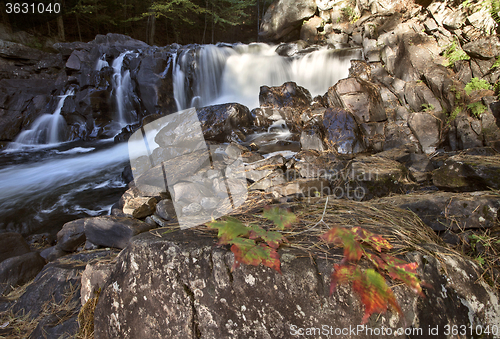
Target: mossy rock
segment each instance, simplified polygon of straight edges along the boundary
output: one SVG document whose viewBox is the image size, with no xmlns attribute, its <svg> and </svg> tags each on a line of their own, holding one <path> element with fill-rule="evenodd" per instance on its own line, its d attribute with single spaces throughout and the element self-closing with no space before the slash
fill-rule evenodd
<svg viewBox="0 0 500 339">
<path fill-rule="evenodd" d="M 500 155 L 490 156 L 468 155 L 456 155 L 446 160 L 443 166 L 433 172 L 433 183 L 438 187 L 446 190 L 459 191 L 469 191 L 486 189 L 491 188 L 496 189 L 500 189 Z"/>
</svg>

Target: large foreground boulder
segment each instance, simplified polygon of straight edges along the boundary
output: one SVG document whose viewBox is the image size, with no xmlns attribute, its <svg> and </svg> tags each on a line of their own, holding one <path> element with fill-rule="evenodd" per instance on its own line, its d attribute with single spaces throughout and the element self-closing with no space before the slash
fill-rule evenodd
<svg viewBox="0 0 500 339">
<path fill-rule="evenodd" d="M 474 263 L 467 259 L 447 252 L 444 248 L 432 245 L 436 253 L 449 253 L 434 257 L 420 252 L 407 252 L 407 259 L 419 263 L 419 274 L 433 288 L 425 289 L 426 298 L 421 298 L 404 286 L 394 286 L 394 291 L 403 311 L 404 319 L 395 312 L 371 317 L 368 326 L 360 328 L 364 310 L 349 287 L 342 285 L 329 297 L 329 286 L 333 263 L 341 259 L 319 258 L 313 260 L 303 253 L 292 249 L 280 250 L 282 275 L 266 267 L 242 266 L 231 272 L 234 256 L 225 248 L 216 247 L 216 239 L 204 236 L 192 230 L 160 235 L 142 234 L 135 238 L 119 258 L 114 270 L 102 291 L 94 314 L 95 338 L 194 338 L 290 338 L 301 331 L 331 331 L 333 337 L 336 329 L 364 329 L 354 333 L 358 338 L 374 338 L 366 328 L 390 328 L 395 338 L 405 338 L 404 328 L 416 331 L 412 337 L 427 338 L 429 328 L 437 328 L 442 336 L 446 325 L 455 326 L 497 325 L 500 319 L 500 307 L 497 296 L 487 284 L 478 279 Z M 313 332 L 318 339 L 322 332 Z"/>
</svg>

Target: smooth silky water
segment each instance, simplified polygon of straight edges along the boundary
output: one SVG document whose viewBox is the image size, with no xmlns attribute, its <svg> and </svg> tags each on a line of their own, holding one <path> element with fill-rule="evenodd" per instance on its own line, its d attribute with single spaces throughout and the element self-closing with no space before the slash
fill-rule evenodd
<svg viewBox="0 0 500 339">
<path fill-rule="evenodd" d="M 128 163 L 127 143 L 115 144 L 112 140 L 80 141 L 68 140 L 66 121 L 60 112 L 67 97 L 76 94 L 74 88 L 68 88 L 60 97 L 52 114 L 44 114 L 34 122 L 0 153 L 0 230 L 21 232 L 25 235 L 47 232 L 56 233 L 65 222 L 78 218 L 106 214 L 127 188 L 121 174 Z M 359 49 L 341 51 L 324 48 L 305 54 L 291 57 L 282 57 L 275 53 L 275 46 L 260 44 L 225 46 L 203 45 L 191 50 L 187 49 L 179 50 L 168 63 L 172 70 L 174 98 L 179 109 L 232 102 L 237 102 L 247 106 L 251 109 L 259 106 L 259 90 L 261 85 L 278 86 L 288 81 L 293 81 L 309 90 L 313 96 L 322 95 L 341 78 L 347 77 L 350 60 L 362 58 Z M 113 60 L 112 98 L 116 103 L 115 119 L 121 127 L 134 122 L 129 114 L 130 96 L 134 94 L 130 73 L 123 62 L 127 58 L 142 58 L 141 52 L 126 51 Z M 286 130 L 272 130 L 248 137 L 247 142 L 259 139 L 268 139 L 270 143 L 285 139 L 291 134 Z M 109 66 L 104 54 L 94 61 L 97 72 Z M 188 53 L 193 53 L 196 67 L 192 67 L 193 58 L 188 57 Z M 153 144 L 154 136 L 148 136 Z"/>
</svg>

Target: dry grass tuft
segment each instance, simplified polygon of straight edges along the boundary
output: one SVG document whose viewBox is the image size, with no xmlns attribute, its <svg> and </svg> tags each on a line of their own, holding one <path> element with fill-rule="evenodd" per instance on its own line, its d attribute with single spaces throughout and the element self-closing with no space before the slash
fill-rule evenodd
<svg viewBox="0 0 500 339">
<path fill-rule="evenodd" d="M 63 299 L 58 303 L 53 300 L 49 300 L 43 304 L 40 314 L 35 318 L 32 317 L 30 312 L 24 314 L 24 311 L 14 314 L 11 308 L 4 312 L 0 312 L 0 326 L 2 326 L 0 334 L 0 338 L 21 339 L 29 338 L 42 319 L 49 317 L 57 319 L 49 325 L 56 326 L 68 320 L 78 313 L 79 307 L 79 298 L 75 298 L 80 288 L 80 284 L 74 285 L 70 283 L 69 288 L 65 294 Z M 14 300 L 21 296 L 32 282 L 17 288 L 6 297 L 10 300 Z"/>
<path fill-rule="evenodd" d="M 90 298 L 81 309 L 78 317 L 78 321 L 80 329 L 77 335 L 77 339 L 94 339 L 94 312 L 99 298 L 100 288 L 95 294 L 94 298 Z"/>
</svg>

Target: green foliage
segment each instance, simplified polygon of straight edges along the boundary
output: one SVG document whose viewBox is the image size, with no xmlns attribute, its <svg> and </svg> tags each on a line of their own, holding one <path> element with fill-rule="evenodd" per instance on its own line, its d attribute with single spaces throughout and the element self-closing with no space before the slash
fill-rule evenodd
<svg viewBox="0 0 500 339">
<path fill-rule="evenodd" d="M 467 107 L 473 115 L 479 118 L 487 109 L 487 108 L 483 103 L 479 101 L 480 102 L 475 102 L 467 105 Z"/>
<path fill-rule="evenodd" d="M 350 6 L 346 6 L 341 9 L 341 10 L 345 19 L 352 23 L 356 22 L 359 18 L 354 9 L 354 7 Z"/>
<path fill-rule="evenodd" d="M 470 81 L 465 87 L 464 89 L 467 95 L 470 95 L 473 91 L 478 90 L 487 90 L 492 89 L 490 85 L 486 80 L 477 78 L 478 77 L 473 77 Z"/>
<path fill-rule="evenodd" d="M 452 67 L 456 61 L 463 60 L 468 60 L 471 58 L 462 50 L 457 42 L 453 42 L 449 45 L 448 45 L 443 53 L 443 55 L 447 60 L 447 64 L 446 62 L 445 66 L 450 67 Z"/>
<path fill-rule="evenodd" d="M 495 68 L 500 67 L 500 56 L 498 56 L 495 62 L 491 67 L 490 70 L 491 68 L 491 70 Z"/>
<path fill-rule="evenodd" d="M 380 235 L 372 233 L 359 227 L 346 228 L 334 227 L 320 237 L 327 242 L 343 246 L 344 250 L 344 257 L 340 264 L 335 264 L 331 277 L 330 294 L 336 289 L 337 284 L 353 282 L 353 289 L 359 296 L 365 308 L 365 313 L 362 320 L 363 324 L 367 322 L 372 313 L 384 313 L 390 304 L 398 313 L 402 312 L 391 290 L 387 285 L 384 278 L 379 272 L 386 274 L 392 279 L 401 281 L 423 297 L 421 283 L 416 274 L 417 263 L 409 263 L 382 252 L 384 250 L 390 250 L 393 246 Z M 362 270 L 357 263 L 363 256 L 374 265 L 378 272 L 373 269 Z"/>
<path fill-rule="evenodd" d="M 433 111 L 435 110 L 435 106 L 431 104 L 422 104 L 422 108 L 424 112 L 428 112 Z"/>
<path fill-rule="evenodd" d="M 248 17 L 246 10 L 250 7 L 255 5 L 255 0 L 250 1 L 242 0 L 209 0 L 204 7 L 190 0 L 157 0 L 150 6 L 148 11 L 142 14 L 142 18 L 154 14 L 157 18 L 164 17 L 171 20 L 180 20 L 188 24 L 194 24 L 192 19 L 193 15 L 206 14 L 212 19 L 215 24 L 230 25 L 236 25 L 240 23 L 242 18 Z"/>
<path fill-rule="evenodd" d="M 422 283 L 418 278 L 416 273 L 417 263 L 409 263 L 383 252 L 392 249 L 392 245 L 380 235 L 368 231 L 360 227 L 345 228 L 335 227 L 320 236 L 324 241 L 344 247 L 344 257 L 340 263 L 334 265 L 334 270 L 331 276 L 330 293 L 334 292 L 338 284 L 352 283 L 352 287 L 364 306 L 363 324 L 367 322 L 372 313 L 385 313 L 389 305 L 398 312 L 403 313 L 382 273 L 394 280 L 399 280 L 408 286 L 415 292 L 423 296 Z M 262 264 L 281 273 L 280 266 L 280 257 L 277 250 L 286 239 L 280 232 L 298 220 L 293 213 L 276 207 L 265 209 L 262 217 L 273 222 L 275 226 L 268 229 L 256 224 L 243 225 L 238 219 L 228 217 L 223 221 L 213 221 L 208 224 L 209 228 L 218 229 L 219 245 L 231 245 L 231 250 L 234 254 L 235 259 L 231 270 L 236 269 L 241 263 L 256 266 Z M 364 256 L 375 268 L 363 270 L 359 265 L 359 261 Z"/>
<path fill-rule="evenodd" d="M 218 229 L 219 245 L 231 245 L 231 250 L 236 257 L 231 270 L 236 269 L 241 263 L 256 266 L 262 264 L 275 270 L 281 273 L 280 266 L 280 257 L 277 251 L 281 243 L 285 242 L 286 238 L 279 232 L 283 230 L 297 220 L 296 216 L 292 213 L 275 207 L 266 209 L 262 217 L 270 220 L 274 222 L 276 228 L 267 230 L 258 225 L 244 225 L 237 219 L 228 217 L 225 221 L 213 221 L 208 224 L 209 228 Z"/>
<path fill-rule="evenodd" d="M 448 123 L 456 119 L 456 118 L 460 113 L 463 109 L 463 107 L 461 106 L 457 106 L 451 113 L 448 118 Z"/>
</svg>

